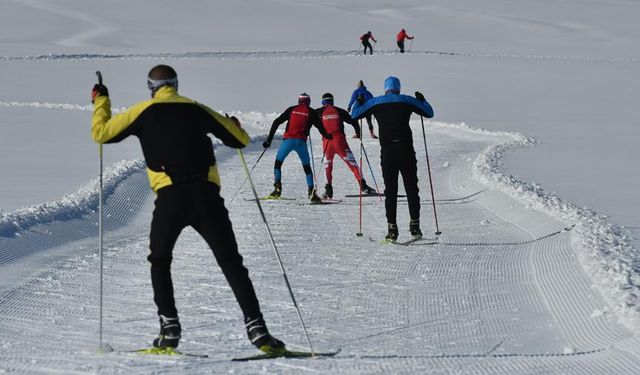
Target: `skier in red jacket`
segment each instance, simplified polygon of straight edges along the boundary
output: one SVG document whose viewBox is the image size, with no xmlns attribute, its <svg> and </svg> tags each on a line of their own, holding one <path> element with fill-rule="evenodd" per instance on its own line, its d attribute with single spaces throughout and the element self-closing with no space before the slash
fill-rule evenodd
<svg viewBox="0 0 640 375">
<path fill-rule="evenodd" d="M 369 41 L 369 39 L 373 40 L 373 42 L 377 43 L 377 41 L 373 36 L 371 31 L 366 32 L 368 33 L 363 34 L 360 38 L 361 42 L 364 47 L 364 53 L 366 56 L 367 47 L 370 51 L 371 56 L 372 54 L 372 46 Z"/>
<path fill-rule="evenodd" d="M 330 140 L 323 136 L 323 142 L 324 164 L 327 182 L 323 198 L 333 198 L 332 178 L 333 162 L 335 154 L 339 155 L 353 173 L 358 183 L 363 194 L 371 194 L 376 192 L 374 189 L 367 185 L 353 154 L 348 145 L 344 131 L 344 121 L 352 125 L 358 136 L 361 136 L 360 131 L 360 127 L 357 121 L 353 120 L 348 112 L 341 108 L 334 106 L 334 99 L 332 93 L 325 93 L 322 97 L 322 107 L 315 110 L 321 119 L 323 126 L 327 133 L 331 134 L 332 138 Z"/>
<path fill-rule="evenodd" d="M 297 153 L 301 161 L 306 176 L 306 180 L 308 187 L 308 196 L 312 203 L 318 203 L 322 200 L 317 196 L 312 172 L 311 161 L 307 147 L 307 141 L 312 126 L 316 127 L 323 137 L 331 139 L 332 136 L 326 132 L 317 114 L 310 106 L 310 98 L 308 94 L 302 93 L 298 98 L 298 105 L 288 107 L 280 116 L 273 121 L 271 129 L 267 139 L 263 144 L 265 149 L 270 147 L 274 136 L 277 129 L 282 123 L 287 122 L 286 129 L 283 135 L 283 141 L 280 146 L 276 156 L 274 167 L 274 190 L 268 197 L 268 199 L 279 199 L 282 192 L 282 184 L 281 180 L 282 176 L 281 168 L 286 157 L 293 151 Z"/>
<path fill-rule="evenodd" d="M 400 48 L 400 52 L 402 53 L 406 52 L 404 50 L 404 41 L 405 39 L 409 39 L 411 40 L 415 38 L 410 36 L 406 33 L 405 29 L 400 29 L 402 30 L 398 33 L 396 38 L 398 47 Z"/>
</svg>

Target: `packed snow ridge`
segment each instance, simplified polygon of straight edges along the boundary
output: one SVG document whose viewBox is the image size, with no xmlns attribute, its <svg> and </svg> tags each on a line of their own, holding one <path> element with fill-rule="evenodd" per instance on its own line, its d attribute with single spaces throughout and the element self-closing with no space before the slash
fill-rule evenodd
<svg viewBox="0 0 640 375">
<path fill-rule="evenodd" d="M 549 214 L 563 221 L 576 225 L 576 236 L 574 240 L 579 258 L 595 285 L 620 314 L 622 322 L 632 327 L 637 326 L 640 321 L 640 263 L 638 251 L 631 245 L 631 234 L 624 228 L 613 224 L 607 221 L 608 217 L 587 208 L 582 208 L 561 199 L 553 193 L 545 192 L 541 186 L 535 183 L 526 183 L 511 175 L 505 175 L 502 161 L 506 152 L 511 149 L 529 146 L 536 144 L 534 139 L 518 133 L 498 132 L 472 128 L 464 124 L 454 124 L 432 123 L 432 125 L 442 127 L 454 127 L 462 131 L 487 135 L 508 136 L 512 141 L 487 148 L 474 162 L 474 178 L 488 186 L 506 193 L 533 208 Z"/>
</svg>

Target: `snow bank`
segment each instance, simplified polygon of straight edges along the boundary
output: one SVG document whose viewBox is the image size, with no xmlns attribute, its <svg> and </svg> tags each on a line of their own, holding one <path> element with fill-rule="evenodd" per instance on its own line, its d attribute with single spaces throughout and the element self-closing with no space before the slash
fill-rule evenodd
<svg viewBox="0 0 640 375">
<path fill-rule="evenodd" d="M 97 178 L 89 182 L 74 193 L 66 195 L 59 200 L 40 204 L 27 206 L 9 213 L 0 211 L 0 237 L 14 237 L 21 231 L 26 230 L 35 225 L 49 223 L 55 220 L 67 220 L 81 217 L 98 209 L 99 197 L 99 179 Z M 122 161 L 105 169 L 103 179 L 105 200 L 112 194 L 116 187 L 132 174 L 146 167 L 143 159 Z M 229 114 L 238 117 L 243 126 L 258 129 L 266 129 L 266 123 L 270 123 L 278 114 L 274 113 L 265 115 L 255 112 L 244 113 L 240 112 L 229 112 Z M 0 106 L 4 105 L 28 107 L 81 110 L 93 110 L 92 106 L 85 106 L 70 104 L 0 102 Z M 262 133 L 251 136 L 251 143 L 262 143 L 267 137 L 267 133 Z M 218 148 L 224 144 L 217 139 L 213 140 L 214 147 Z M 127 108 L 114 108 L 112 112 L 120 112 Z M 218 157 L 225 156 L 222 151 Z"/>
<path fill-rule="evenodd" d="M 99 179 L 95 178 L 76 192 L 65 196 L 57 201 L 23 207 L 11 213 L 0 213 L 0 236 L 10 237 L 37 224 L 42 224 L 57 220 L 67 220 L 81 217 L 86 214 L 97 210 L 99 201 Z M 103 183 L 105 198 L 109 196 L 114 191 L 118 184 L 132 174 L 145 166 L 143 159 L 128 161 L 122 161 L 106 169 L 103 176 Z"/>
<path fill-rule="evenodd" d="M 474 162 L 474 178 L 495 189 L 502 191 L 534 208 L 547 213 L 563 221 L 576 224 L 574 243 L 577 250 L 577 255 L 594 284 L 608 301 L 611 306 L 618 312 L 622 322 L 632 327 L 639 327 L 640 321 L 640 252 L 632 246 L 630 233 L 624 228 L 608 222 L 608 217 L 585 207 L 578 207 L 561 199 L 553 193 L 545 192 L 541 186 L 535 183 L 526 183 L 510 175 L 505 175 L 502 162 L 505 152 L 511 149 L 533 145 L 537 142 L 533 138 L 517 133 L 489 131 L 470 127 L 465 124 L 448 124 L 433 122 L 429 124 L 437 127 L 457 129 L 469 133 L 507 137 L 507 142 L 488 147 Z"/>
</svg>

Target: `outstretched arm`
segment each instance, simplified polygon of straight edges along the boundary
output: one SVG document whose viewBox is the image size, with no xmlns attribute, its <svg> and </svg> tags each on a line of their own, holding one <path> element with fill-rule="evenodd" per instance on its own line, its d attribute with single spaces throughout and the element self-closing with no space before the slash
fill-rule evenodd
<svg viewBox="0 0 640 375">
<path fill-rule="evenodd" d="M 136 121 L 140 115 L 151 103 L 151 101 L 142 102 L 111 118 L 111 103 L 109 97 L 100 95 L 95 98 L 94 105 L 95 105 L 92 118 L 92 127 L 91 131 L 93 140 L 98 143 L 115 143 L 121 141 L 130 135 L 136 134 L 140 123 Z"/>
<path fill-rule="evenodd" d="M 206 106 L 198 103 L 198 105 L 208 113 L 211 119 L 209 123 L 209 130 L 213 135 L 221 140 L 226 146 L 234 148 L 245 148 L 250 142 L 250 138 L 246 131 L 242 129 L 238 120 L 234 117 L 223 116 Z"/>
<path fill-rule="evenodd" d="M 351 112 L 351 116 L 354 120 L 358 120 L 372 114 L 374 104 L 374 100 L 370 100 L 363 102 L 357 101 L 354 105 Z"/>
<path fill-rule="evenodd" d="M 416 90 L 415 94 L 415 98 L 407 97 L 414 108 L 414 112 L 420 115 L 428 118 L 432 118 L 434 116 L 434 112 L 430 104 L 426 100 L 423 94 Z"/>
<path fill-rule="evenodd" d="M 348 123 L 352 125 L 357 135 L 360 135 L 360 126 L 357 120 L 353 119 L 350 114 L 346 111 L 340 108 L 338 108 L 339 116 L 340 114 L 340 119 L 344 122 Z"/>
<path fill-rule="evenodd" d="M 310 124 L 316 127 L 323 137 L 328 139 L 332 139 L 332 136 L 328 133 L 323 125 L 320 117 L 316 111 L 312 109 L 309 113 L 309 120 Z M 311 127 L 310 125 L 309 128 Z"/>
<path fill-rule="evenodd" d="M 293 107 L 289 107 L 280 116 L 273 121 L 268 137 L 265 143 L 270 145 L 277 129 L 280 125 L 288 120 L 291 113 Z"/>
</svg>

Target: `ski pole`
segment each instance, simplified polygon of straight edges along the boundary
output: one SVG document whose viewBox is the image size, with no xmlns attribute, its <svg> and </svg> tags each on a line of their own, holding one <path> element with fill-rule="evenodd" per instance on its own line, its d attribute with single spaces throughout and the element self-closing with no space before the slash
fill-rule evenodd
<svg viewBox="0 0 640 375">
<path fill-rule="evenodd" d="M 365 149 L 363 145 L 362 147 L 362 150 L 364 154 L 366 161 L 370 170 L 371 175 L 373 179 L 374 183 L 376 187 L 376 191 L 379 195 L 379 200 L 383 200 L 382 199 L 380 195 L 380 190 L 377 183 L 372 167 Z"/>
<path fill-rule="evenodd" d="M 432 199 L 433 208 L 436 228 L 435 234 L 440 235 L 441 233 L 439 229 L 437 215 L 436 207 L 436 203 L 434 195 L 434 191 L 432 182 L 432 178 L 427 146 L 426 139 L 423 116 L 420 116 L 421 120 L 422 128 L 423 138 L 425 149 L 427 165 L 428 169 L 429 181 Z"/>
<path fill-rule="evenodd" d="M 246 176 L 244 180 L 236 192 L 233 197 L 229 202 L 230 205 L 235 199 L 238 195 L 249 178 L 247 177 Z M 254 163 L 254 164 L 250 171 L 249 170 L 249 174 L 251 174 L 258 164 L 262 157 L 265 153 L 267 149 L 266 147 Z"/>
<path fill-rule="evenodd" d="M 411 51 L 413 42 L 413 39 L 411 39 L 409 49 L 407 50 Z"/>
<path fill-rule="evenodd" d="M 99 351 L 103 351 L 103 146 L 101 142 L 99 145 L 99 200 L 98 215 L 99 259 Z M 101 86 L 103 83 L 102 75 L 100 71 L 95 71 L 98 78 L 98 82 Z"/>
<path fill-rule="evenodd" d="M 321 168 L 324 168 L 324 163 L 326 152 L 325 148 L 324 147 L 324 141 L 323 143 L 323 153 L 321 158 L 321 162 L 320 164 Z M 325 169 L 325 179 L 326 177 L 326 167 Z"/>
<path fill-rule="evenodd" d="M 309 146 L 311 159 L 312 165 L 311 163 L 312 169 L 313 179 L 314 185 L 313 192 L 315 193 L 317 190 L 317 180 L 315 168 L 315 162 L 313 152 L 313 148 L 311 138 L 311 134 L 309 134 L 308 138 L 309 142 Z"/>
<path fill-rule="evenodd" d="M 359 237 L 363 237 L 362 228 L 362 189 L 360 186 L 359 191 L 359 231 L 355 234 Z M 360 171 L 362 171 L 363 161 L 363 144 L 362 139 L 363 137 L 362 126 L 360 126 L 360 164 Z"/>
<path fill-rule="evenodd" d="M 269 225 L 261 205 L 255 186 L 251 177 L 245 160 L 242 152 L 239 148 L 237 151 L 246 174 L 256 201 L 260 214 L 265 225 L 270 241 L 283 275 L 284 280 L 297 313 L 303 330 L 305 334 L 312 356 L 315 356 L 314 350 L 307 330 L 300 310 L 297 303 L 289 281 L 282 261 L 276 245 Z"/>
</svg>

